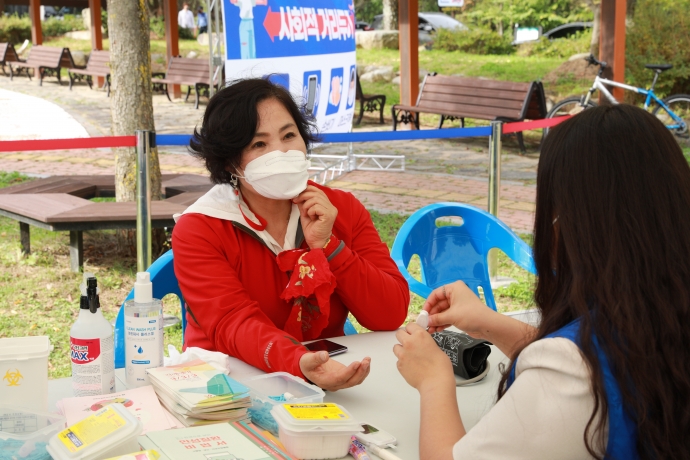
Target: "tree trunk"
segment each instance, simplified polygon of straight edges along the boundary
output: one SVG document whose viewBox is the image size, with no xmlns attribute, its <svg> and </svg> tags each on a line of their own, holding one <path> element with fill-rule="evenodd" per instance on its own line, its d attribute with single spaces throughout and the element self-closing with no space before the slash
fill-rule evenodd
<svg viewBox="0 0 690 460">
<path fill-rule="evenodd" d="M 383 0 L 383 30 L 398 30 L 398 0 Z"/>
<path fill-rule="evenodd" d="M 598 56 L 599 52 L 600 35 L 601 19 L 601 0 L 587 0 L 585 2 L 592 12 L 593 14 L 593 18 L 592 37 L 590 43 L 590 47 L 589 51 L 593 56 Z"/>
<path fill-rule="evenodd" d="M 149 17 L 146 3 L 130 0 L 108 0 L 108 24 L 110 45 L 112 134 L 115 136 L 134 135 L 137 129 L 155 130 L 152 101 L 149 26 Z M 115 170 L 116 202 L 136 201 L 136 148 L 116 148 L 115 153 Z M 161 200 L 161 175 L 157 150 L 153 148 L 149 159 L 151 183 L 150 187 L 152 200 Z M 121 250 L 130 255 L 136 255 L 136 233 L 132 229 L 119 232 L 119 241 Z M 153 234 L 153 255 L 159 254 L 165 235 L 159 231 Z"/>
</svg>

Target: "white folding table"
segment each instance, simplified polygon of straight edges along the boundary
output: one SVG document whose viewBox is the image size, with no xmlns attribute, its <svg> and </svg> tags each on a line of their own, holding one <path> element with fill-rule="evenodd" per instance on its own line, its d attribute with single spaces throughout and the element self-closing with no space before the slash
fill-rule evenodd
<svg viewBox="0 0 690 460">
<path fill-rule="evenodd" d="M 362 334 L 334 338 L 333 341 L 348 347 L 348 352 L 331 358 L 346 364 L 362 359 L 367 356 L 371 357 L 371 372 L 365 381 L 359 386 L 335 392 L 326 392 L 325 401 L 342 405 L 360 422 L 366 422 L 390 433 L 398 439 L 398 448 L 391 451 L 404 460 L 419 459 L 420 400 L 417 391 L 408 385 L 397 370 L 395 357 L 392 350 L 396 341 L 395 332 L 371 332 Z M 457 398 L 461 416 L 466 429 L 470 429 L 494 405 L 500 374 L 498 368 L 499 363 L 507 362 L 507 358 L 496 347 L 492 346 L 489 358 L 490 370 L 486 378 L 475 384 L 457 388 Z M 49 410 L 55 410 L 55 404 L 59 399 L 72 396 L 71 377 L 49 381 Z M 263 372 L 232 357 L 231 376 L 237 380 L 262 374 Z M 123 368 L 116 371 L 117 383 L 117 392 L 126 389 Z"/>
</svg>

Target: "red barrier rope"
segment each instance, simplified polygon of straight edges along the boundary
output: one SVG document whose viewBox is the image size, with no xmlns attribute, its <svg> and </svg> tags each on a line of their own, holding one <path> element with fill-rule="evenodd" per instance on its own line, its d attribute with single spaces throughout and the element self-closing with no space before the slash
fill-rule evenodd
<svg viewBox="0 0 690 460">
<path fill-rule="evenodd" d="M 136 147 L 136 136 L 115 136 L 113 137 L 103 137 L 60 139 L 32 140 L 4 141 L 0 141 L 0 152 L 36 151 L 51 150 L 67 150 L 76 149 L 99 148 Z M 503 133 L 506 134 L 529 130 L 552 127 L 571 117 L 569 116 L 565 116 L 555 118 L 524 122 L 515 122 L 503 124 Z"/>
<path fill-rule="evenodd" d="M 503 129 L 503 133 L 506 134 L 536 129 L 553 127 L 571 117 L 572 116 L 563 116 L 561 117 L 551 118 L 532 121 L 524 122 L 513 122 L 504 124 Z"/>
<path fill-rule="evenodd" d="M 0 142 L 0 152 L 34 151 L 35 150 L 64 150 L 94 148 L 136 147 L 136 136 L 111 136 L 109 137 L 75 138 L 67 139 L 28 140 L 10 141 L 4 141 Z"/>
</svg>

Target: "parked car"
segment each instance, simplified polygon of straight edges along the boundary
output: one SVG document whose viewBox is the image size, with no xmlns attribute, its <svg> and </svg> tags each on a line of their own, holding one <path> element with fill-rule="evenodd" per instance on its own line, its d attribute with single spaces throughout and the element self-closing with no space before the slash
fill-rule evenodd
<svg viewBox="0 0 690 460">
<path fill-rule="evenodd" d="M 439 29 L 462 30 L 469 30 L 467 26 L 466 26 L 449 15 L 439 12 L 419 12 L 418 15 L 419 31 L 425 33 L 432 33 Z M 371 26 L 375 30 L 382 30 L 383 14 L 375 15 L 375 18 Z"/>
<path fill-rule="evenodd" d="M 573 22 L 556 27 L 544 33 L 543 36 L 548 38 L 551 40 L 559 38 L 563 38 L 568 37 L 577 33 L 593 27 L 593 22 Z"/>
<path fill-rule="evenodd" d="M 366 22 L 360 21 L 355 21 L 355 29 L 357 30 L 361 30 L 366 31 L 373 30 L 370 24 Z"/>
</svg>

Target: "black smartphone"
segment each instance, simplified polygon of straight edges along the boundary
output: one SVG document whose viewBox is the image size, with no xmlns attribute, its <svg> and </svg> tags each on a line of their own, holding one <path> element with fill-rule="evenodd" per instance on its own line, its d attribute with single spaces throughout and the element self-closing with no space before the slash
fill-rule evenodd
<svg viewBox="0 0 690 460">
<path fill-rule="evenodd" d="M 333 356 L 344 353 L 349 349 L 347 347 L 328 340 L 323 339 L 307 344 L 306 348 L 313 352 L 326 351 L 328 352 L 329 356 Z"/>
</svg>

